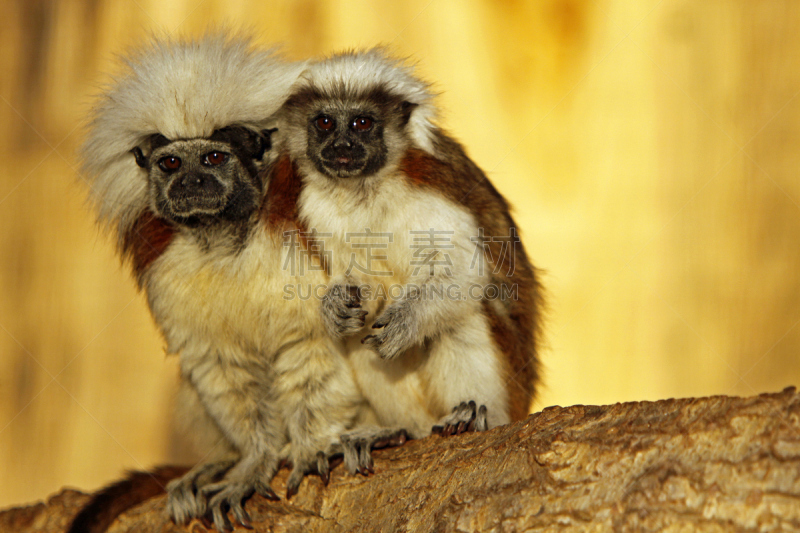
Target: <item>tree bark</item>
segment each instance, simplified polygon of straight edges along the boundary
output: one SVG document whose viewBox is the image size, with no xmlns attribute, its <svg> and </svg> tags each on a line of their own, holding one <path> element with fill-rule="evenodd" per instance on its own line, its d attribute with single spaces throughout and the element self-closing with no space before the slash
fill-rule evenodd
<svg viewBox="0 0 800 533">
<path fill-rule="evenodd" d="M 292 501 L 271 502 L 256 496 L 245 504 L 256 531 L 297 532 L 379 531 L 387 532 L 474 531 L 621 531 L 625 532 L 674 531 L 794 531 L 800 529 L 800 395 L 791 387 L 780 393 L 741 398 L 724 396 L 596 406 L 551 407 L 520 422 L 482 433 L 448 437 L 432 436 L 397 448 L 375 451 L 375 473 L 368 477 L 346 475 L 341 466 L 333 470 L 329 487 L 324 487 L 318 477 L 309 475 Z M 61 532 L 90 496 L 66 488 L 44 504 L 0 512 L 0 531 Z M 199 521 L 178 528 L 165 515 L 165 498 L 161 495 L 123 514 L 111 528 L 111 532 L 204 532 L 211 529 Z M 285 491 L 286 469 L 272 483 L 277 492 Z"/>
</svg>

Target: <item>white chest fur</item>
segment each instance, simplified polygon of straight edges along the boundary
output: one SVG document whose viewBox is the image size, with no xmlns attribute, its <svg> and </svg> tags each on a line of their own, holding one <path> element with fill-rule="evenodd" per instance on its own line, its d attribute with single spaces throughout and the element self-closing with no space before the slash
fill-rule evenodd
<svg viewBox="0 0 800 533">
<path fill-rule="evenodd" d="M 465 278 L 481 277 L 481 263 L 484 259 L 476 240 L 479 233 L 475 219 L 469 211 L 433 191 L 412 185 L 401 174 L 370 178 L 353 178 L 353 182 L 340 181 L 334 184 L 330 178 L 317 176 L 306 183 L 300 197 L 300 216 L 306 227 L 317 231 L 328 255 L 332 277 L 348 275 L 374 286 L 422 282 L 433 277 L 460 281 Z"/>
<path fill-rule="evenodd" d="M 242 353 L 262 355 L 267 360 L 279 353 L 284 345 L 290 345 L 320 331 L 319 314 L 299 299 L 284 299 L 285 287 L 296 283 L 296 273 L 287 268 L 287 255 L 293 252 L 284 242 L 282 236 L 259 231 L 251 236 L 246 247 L 237 253 L 204 250 L 194 238 L 179 234 L 166 251 L 153 265 L 145 281 L 151 309 L 168 342 L 168 350 L 172 353 L 181 352 L 183 360 L 215 349 L 223 357 L 235 358 Z M 325 282 L 320 271 L 305 271 L 306 281 Z"/>
<path fill-rule="evenodd" d="M 499 355 L 482 312 L 480 298 L 471 298 L 467 292 L 470 287 L 484 287 L 488 282 L 488 271 L 478 238 L 480 232 L 474 217 L 465 207 L 450 201 L 435 191 L 410 184 L 403 175 L 393 174 L 350 181 L 331 179 L 317 174 L 306 179 L 299 203 L 301 220 L 308 229 L 317 231 L 326 251 L 332 278 L 339 280 L 344 277 L 370 288 L 371 293 L 361 305 L 369 312 L 363 333 L 348 343 L 349 357 L 359 383 L 383 424 L 404 426 L 416 436 L 426 435 L 432 426 L 461 401 L 476 400 L 489 408 L 491 426 L 507 422 L 507 399 Z M 360 344 L 360 337 L 373 332 L 371 324 L 387 304 L 400 299 L 414 287 L 455 290 L 418 304 L 425 318 L 420 327 L 430 344 L 421 343 L 391 361 L 384 361 L 371 349 Z"/>
</svg>

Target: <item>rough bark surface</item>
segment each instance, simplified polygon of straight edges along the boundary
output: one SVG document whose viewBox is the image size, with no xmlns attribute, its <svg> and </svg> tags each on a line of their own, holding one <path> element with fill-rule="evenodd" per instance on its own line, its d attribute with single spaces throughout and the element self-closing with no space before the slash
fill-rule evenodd
<svg viewBox="0 0 800 533">
<path fill-rule="evenodd" d="M 367 478 L 346 476 L 341 466 L 333 471 L 329 487 L 324 487 L 317 476 L 308 477 L 292 501 L 271 502 L 255 496 L 246 505 L 256 531 L 295 532 L 381 531 L 385 532 L 474 531 L 631 531 L 714 531 L 800 531 L 800 395 L 792 387 L 780 393 L 747 398 L 719 397 L 628 403 L 605 406 L 551 407 L 520 422 L 484 433 L 445 438 L 434 436 L 375 453 L 375 474 Z M 66 488 L 46 503 L 0 512 L 0 531 L 61 532 L 89 496 Z M 111 528 L 111 532 L 206 532 L 208 527 L 198 521 L 179 528 L 166 519 L 164 497 L 156 497 L 122 515 Z M 286 469 L 272 484 L 278 493 L 285 489 Z"/>
</svg>

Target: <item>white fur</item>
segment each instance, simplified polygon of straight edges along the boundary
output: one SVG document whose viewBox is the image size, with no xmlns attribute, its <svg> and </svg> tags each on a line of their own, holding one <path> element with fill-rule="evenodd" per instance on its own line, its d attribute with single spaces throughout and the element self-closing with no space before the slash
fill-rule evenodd
<svg viewBox="0 0 800 533">
<path fill-rule="evenodd" d="M 105 90 L 93 107 L 87 138 L 83 150 L 84 171 L 90 183 L 92 197 L 97 207 L 99 220 L 124 235 L 147 204 L 146 174 L 139 169 L 129 151 L 150 135 L 160 133 L 171 140 L 204 137 L 221 127 L 236 124 L 258 128 L 268 127 L 272 116 L 286 99 L 290 88 L 304 67 L 304 63 L 284 63 L 273 52 L 254 49 L 248 39 L 217 33 L 192 41 L 154 41 L 125 58 L 125 70 Z"/>
<path fill-rule="evenodd" d="M 256 486 L 268 486 L 282 458 L 295 465 L 288 483 L 298 485 L 304 474 L 315 465 L 318 452 L 329 455 L 339 448 L 339 436 L 372 416 L 355 382 L 341 344 L 327 335 L 316 301 L 293 298 L 287 288 L 305 284 L 322 285 L 328 280 L 322 269 L 307 269 L 302 273 L 286 268 L 288 255 L 298 251 L 286 245 L 280 230 L 259 225 L 252 230 L 245 247 L 237 253 L 200 239 L 190 232 L 181 232 L 142 277 L 151 310 L 167 342 L 168 352 L 180 354 L 182 378 L 196 390 L 203 409 L 238 455 L 238 461 L 217 466 L 213 463 L 202 464 L 169 485 L 169 512 L 179 522 L 203 513 L 193 498 L 194 488 L 200 486 L 198 501 L 213 494 L 210 504 L 219 528 L 225 500 L 236 511 L 243 496 Z M 201 479 L 209 469 L 228 470 L 221 482 L 204 485 Z"/>
<path fill-rule="evenodd" d="M 363 331 L 348 343 L 349 356 L 359 384 L 383 426 L 404 427 L 416 438 L 430 433 L 432 425 L 439 422 L 459 403 L 472 400 L 488 407 L 489 427 L 509 422 L 509 396 L 504 376 L 508 370 L 504 355 L 494 342 L 479 299 L 468 298 L 470 286 L 484 287 L 490 279 L 482 248 L 473 239 L 480 234 L 472 212 L 433 190 L 414 185 L 396 168 L 408 148 L 419 148 L 433 155 L 435 131 L 432 120 L 437 113 L 426 84 L 413 75 L 412 69 L 387 56 L 381 48 L 366 51 L 345 53 L 311 64 L 298 81 L 294 90 L 310 87 L 328 96 L 347 99 L 344 105 L 355 103 L 373 88 L 386 90 L 416 105 L 407 124 L 400 132 L 391 127 L 383 130 L 388 150 L 385 168 L 372 176 L 337 179 L 320 174 L 306 155 L 308 117 L 301 116 L 311 110 L 291 109 L 282 114 L 280 125 L 285 134 L 285 148 L 297 163 L 304 184 L 299 203 L 300 218 L 306 227 L 331 236 L 324 239 L 325 248 L 332 253 L 331 272 L 334 281 L 368 285 L 373 291 L 396 284 L 457 289 L 464 299 L 445 298 L 410 302 L 412 320 L 408 328 L 417 344 L 389 361 L 381 359 L 378 354 L 358 342 L 364 335 L 377 333 L 370 326 L 395 300 L 362 302 L 369 314 Z M 449 258 L 452 263 L 449 273 L 439 264 L 433 275 L 423 266 L 416 273 L 414 231 L 432 230 L 452 232 L 444 246 L 435 248 L 437 259 Z M 386 258 L 373 264 L 374 269 L 393 272 L 391 276 L 368 275 L 357 271 L 346 272 L 352 259 L 365 266 L 366 252 L 353 246 L 365 242 L 382 242 L 387 247 L 375 251 Z M 368 231 L 392 234 L 393 242 L 351 236 Z"/>
<path fill-rule="evenodd" d="M 341 347 L 326 335 L 313 301 L 283 298 L 285 285 L 303 283 L 324 284 L 327 278 L 319 271 L 306 271 L 302 277 L 283 269 L 287 254 L 295 251 L 282 246 L 283 238 L 258 229 L 243 252 L 235 255 L 221 254 L 206 250 L 190 236 L 181 234 L 146 273 L 145 286 L 153 315 L 164 333 L 169 353 L 180 353 L 182 374 L 199 390 L 201 399 L 227 435 L 241 451 L 250 445 L 236 440 L 255 437 L 227 424 L 247 423 L 243 413 L 250 401 L 272 406 L 273 432 L 282 433 L 293 423 L 294 410 L 306 402 L 326 422 L 310 430 L 318 452 L 350 426 L 361 400 L 344 359 Z M 305 383 L 324 381 L 326 394 L 323 398 L 303 397 Z M 242 395 L 242 399 L 217 406 L 215 399 L 230 393 Z M 285 443 L 285 437 L 278 440 L 280 447 Z"/>
<path fill-rule="evenodd" d="M 404 176 L 396 173 L 367 178 L 369 184 L 362 188 L 355 187 L 355 180 L 339 184 L 305 166 L 308 173 L 299 202 L 301 219 L 307 226 L 331 237 L 324 237 L 325 249 L 331 252 L 331 274 L 333 278 L 369 285 L 373 292 L 394 285 L 436 286 L 453 288 L 466 299 L 436 298 L 418 302 L 420 340 L 429 339 L 428 349 L 413 348 L 392 361 L 383 361 L 375 351 L 359 344 L 363 335 L 376 332 L 369 327 L 390 302 L 374 300 L 361 303 L 369 312 L 364 331 L 347 346 L 359 386 L 383 425 L 405 427 L 414 438 L 424 436 L 460 402 L 473 400 L 488 407 L 489 428 L 509 422 L 508 399 L 501 354 L 493 341 L 479 299 L 469 298 L 469 287 L 487 285 L 489 268 L 483 264 L 484 256 L 473 238 L 478 236 L 477 224 L 469 211 L 435 193 L 410 185 Z M 436 265 L 433 277 L 425 266 L 416 271 L 414 252 L 419 243 L 413 239 L 427 237 L 411 234 L 409 230 L 424 231 L 430 229 L 453 232 L 444 236 L 438 259 L 447 257 L 453 265 L 448 276 L 443 265 Z M 366 267 L 368 251 L 354 246 L 365 243 L 382 243 L 386 247 L 370 252 L 387 258 L 373 263 L 374 270 L 392 272 L 391 276 L 370 276 L 355 269 L 344 275 L 353 262 Z M 375 233 L 390 233 L 393 240 L 352 236 L 368 229 Z"/>
<path fill-rule="evenodd" d="M 327 336 L 316 300 L 285 299 L 285 287 L 303 284 L 323 285 L 327 280 L 322 270 L 306 270 L 304 276 L 284 269 L 287 254 L 296 254 L 298 249 L 286 246 L 282 231 L 295 229 L 288 221 L 285 228 L 266 227 L 259 213 L 253 213 L 243 244 L 221 229 L 174 227 L 175 232 L 164 252 L 139 273 L 152 313 L 167 342 L 168 352 L 180 355 L 182 377 L 191 390 L 182 394 L 198 423 L 191 428 L 226 440 L 214 462 L 202 464 L 169 485 L 169 512 L 178 523 L 203 514 L 208 501 L 218 529 L 224 525 L 223 511 L 227 508 L 240 517 L 242 498 L 255 490 L 266 491 L 281 459 L 289 459 L 295 466 L 288 482 L 295 490 L 303 475 L 313 468 L 318 451 L 330 455 L 341 434 L 365 420 L 374 420 L 357 388 L 341 344 Z M 127 59 L 128 71 L 116 80 L 97 104 L 83 154 L 100 220 L 116 229 L 121 243 L 150 203 L 147 172 L 138 167 L 130 150 L 157 132 L 172 140 L 208 137 L 216 129 L 234 124 L 261 130 L 274 124 L 272 116 L 283 102 L 304 65 L 282 63 L 271 53 L 252 49 L 248 41 L 217 34 L 192 42 L 156 42 Z M 214 474 L 226 474 L 219 483 L 210 483 Z"/>
</svg>

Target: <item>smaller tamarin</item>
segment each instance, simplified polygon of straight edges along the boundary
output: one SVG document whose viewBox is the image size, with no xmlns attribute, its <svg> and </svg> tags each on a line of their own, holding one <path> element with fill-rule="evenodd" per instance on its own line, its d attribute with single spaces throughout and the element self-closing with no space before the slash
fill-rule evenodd
<svg viewBox="0 0 800 533">
<path fill-rule="evenodd" d="M 370 415 L 343 354 L 342 342 L 328 335 L 317 305 L 285 297 L 286 286 L 327 283 L 321 265 L 290 265 L 305 245 L 295 209 L 300 185 L 287 165 L 272 156 L 271 144 L 282 133 L 273 129 L 271 116 L 281 106 L 304 64 L 281 62 L 271 53 L 254 50 L 248 41 L 219 34 L 192 41 L 159 41 L 126 59 L 129 69 L 112 83 L 96 105 L 83 152 L 84 167 L 100 220 L 116 232 L 121 255 L 130 262 L 169 351 L 180 356 L 182 393 L 192 416 L 205 422 L 192 430 L 204 428 L 220 452 L 168 484 L 168 513 L 177 524 L 210 513 L 218 530 L 229 529 L 228 509 L 243 526 L 249 523 L 241 501 L 255 492 L 276 499 L 269 485 L 282 460 L 292 464 L 287 491 L 293 494 L 308 471 L 328 477 L 328 457 L 343 452 L 339 437 Z M 71 532 L 103 530 L 100 521 L 82 512 L 73 524 Z M 180 472 L 160 469 L 163 478 Z M 96 506 L 112 499 L 107 491 Z M 125 490 L 119 485 L 111 495 Z"/>
<path fill-rule="evenodd" d="M 527 416 L 538 378 L 537 350 L 540 343 L 542 295 L 537 272 L 526 256 L 506 201 L 454 139 L 433 124 L 436 112 L 428 87 L 405 66 L 379 49 L 336 55 L 310 65 L 300 78 L 279 114 L 278 128 L 283 132 L 277 151 L 290 159 L 302 187 L 298 201 L 300 222 L 316 232 L 328 256 L 331 285 L 321 304 L 331 334 L 350 338 L 347 354 L 359 384 L 383 428 L 406 428 L 413 437 L 494 427 Z"/>
</svg>

